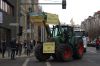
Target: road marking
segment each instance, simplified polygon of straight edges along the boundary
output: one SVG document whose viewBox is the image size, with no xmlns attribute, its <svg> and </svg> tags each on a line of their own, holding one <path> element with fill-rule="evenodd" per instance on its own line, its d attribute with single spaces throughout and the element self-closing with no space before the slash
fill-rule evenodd
<svg viewBox="0 0 100 66">
<path fill-rule="evenodd" d="M 93 53 L 98 53 L 95 51 L 87 51 Z"/>
<path fill-rule="evenodd" d="M 27 58 L 23 64 L 22 66 L 27 66 L 28 62 L 29 62 L 30 58 Z"/>
<path fill-rule="evenodd" d="M 50 62 L 46 62 L 46 64 L 47 66 L 51 66 Z"/>
</svg>

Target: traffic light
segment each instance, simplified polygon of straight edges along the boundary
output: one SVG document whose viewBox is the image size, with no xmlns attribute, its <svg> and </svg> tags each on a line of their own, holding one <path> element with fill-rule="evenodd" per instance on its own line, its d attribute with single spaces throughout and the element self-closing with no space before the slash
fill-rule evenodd
<svg viewBox="0 0 100 66">
<path fill-rule="evenodd" d="M 19 26 L 19 31 L 18 36 L 22 36 L 22 26 Z"/>
<path fill-rule="evenodd" d="M 62 9 L 66 9 L 66 0 L 62 0 Z"/>
</svg>

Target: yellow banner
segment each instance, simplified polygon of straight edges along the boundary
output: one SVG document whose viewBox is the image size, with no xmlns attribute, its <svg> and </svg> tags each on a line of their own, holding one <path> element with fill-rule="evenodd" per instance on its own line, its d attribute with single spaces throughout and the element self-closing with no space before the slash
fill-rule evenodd
<svg viewBox="0 0 100 66">
<path fill-rule="evenodd" d="M 57 24 L 57 26 L 60 22 L 59 23 L 59 19 L 58 15 L 49 13 L 47 13 L 47 24 Z"/>
<path fill-rule="evenodd" d="M 46 24 L 50 24 L 57 25 L 60 23 L 58 15 L 49 13 L 45 13 L 47 17 L 47 21 Z M 30 18 L 31 22 L 43 22 L 44 16 L 42 15 L 37 14 L 33 13 L 34 14 L 31 14 Z"/>
<path fill-rule="evenodd" d="M 30 16 L 31 23 L 32 22 L 43 22 L 43 16 Z"/>
<path fill-rule="evenodd" d="M 43 53 L 55 53 L 55 42 L 45 42 L 43 45 Z"/>
</svg>

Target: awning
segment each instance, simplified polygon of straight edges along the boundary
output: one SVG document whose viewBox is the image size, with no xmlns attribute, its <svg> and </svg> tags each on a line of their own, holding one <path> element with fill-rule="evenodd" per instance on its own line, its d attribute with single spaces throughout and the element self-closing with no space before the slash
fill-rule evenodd
<svg viewBox="0 0 100 66">
<path fill-rule="evenodd" d="M 43 22 L 43 20 L 44 18 L 42 13 L 38 14 L 38 13 L 31 12 L 33 13 L 30 13 L 30 18 L 31 22 Z"/>
<path fill-rule="evenodd" d="M 45 14 L 47 15 L 47 24 L 51 24 L 56 25 L 60 23 L 58 15 L 49 13 Z"/>
</svg>

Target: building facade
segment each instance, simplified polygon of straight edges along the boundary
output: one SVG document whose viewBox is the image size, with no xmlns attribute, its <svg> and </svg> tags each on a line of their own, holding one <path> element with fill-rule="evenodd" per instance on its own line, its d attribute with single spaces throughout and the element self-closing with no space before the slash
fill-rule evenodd
<svg viewBox="0 0 100 66">
<path fill-rule="evenodd" d="M 93 16 L 90 16 L 81 23 L 81 27 L 86 31 L 87 31 L 91 40 L 97 37 L 98 36 L 100 36 L 100 29 L 99 31 L 100 25 L 100 11 L 96 11 L 98 12 L 95 12 Z"/>
<path fill-rule="evenodd" d="M 17 33 L 16 29 L 17 31 L 18 22 L 17 24 L 18 19 L 17 21 L 18 17 L 16 16 L 20 15 L 18 13 L 18 9 L 19 5 L 18 7 L 19 3 L 17 0 L 0 0 L 0 44 L 1 46 L 1 42 L 4 41 L 9 42 L 12 38 L 16 38 Z"/>
<path fill-rule="evenodd" d="M 20 20 L 19 18 L 20 23 L 19 21 L 21 28 L 22 26 L 22 35 L 20 37 L 21 42 L 22 41 L 27 40 L 28 36 L 30 39 L 31 35 L 31 31 L 30 33 L 31 25 L 29 18 L 29 13 L 31 8 L 32 10 L 32 5 L 31 4 L 33 0 L 19 0 L 21 3 L 19 9 L 20 7 Z M 27 5 L 27 3 L 28 3 L 28 4 Z M 28 32 L 29 32 L 29 33 L 28 34 Z"/>
</svg>

